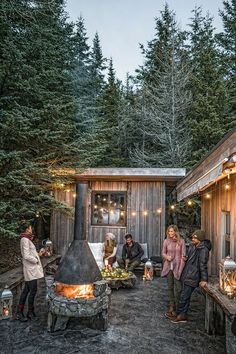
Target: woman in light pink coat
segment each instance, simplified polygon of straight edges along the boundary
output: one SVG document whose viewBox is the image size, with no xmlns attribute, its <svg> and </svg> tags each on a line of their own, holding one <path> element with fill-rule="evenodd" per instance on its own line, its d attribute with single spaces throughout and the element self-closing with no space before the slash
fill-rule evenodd
<svg viewBox="0 0 236 354">
<path fill-rule="evenodd" d="M 29 223 L 24 221 L 21 224 L 19 228 L 21 240 L 20 243 L 21 251 L 23 266 L 23 270 L 25 285 L 20 297 L 16 318 L 21 321 L 27 321 L 27 319 L 36 320 L 37 318 L 34 311 L 34 301 L 37 290 L 37 279 L 43 278 L 44 276 L 43 270 L 39 256 L 33 243 L 32 227 Z M 27 297 L 28 297 L 28 308 L 27 317 L 24 316 L 24 308 Z"/>
<path fill-rule="evenodd" d="M 171 317 L 176 315 L 176 308 L 178 304 L 182 287 L 180 280 L 180 277 L 183 270 L 185 264 L 185 260 L 186 250 L 185 241 L 181 237 L 179 233 L 178 229 L 176 225 L 170 225 L 167 229 L 166 234 L 167 238 L 164 240 L 162 252 L 163 262 L 163 268 L 161 276 L 163 277 L 167 277 L 168 290 L 169 302 L 169 308 L 165 315 L 167 317 Z"/>
</svg>

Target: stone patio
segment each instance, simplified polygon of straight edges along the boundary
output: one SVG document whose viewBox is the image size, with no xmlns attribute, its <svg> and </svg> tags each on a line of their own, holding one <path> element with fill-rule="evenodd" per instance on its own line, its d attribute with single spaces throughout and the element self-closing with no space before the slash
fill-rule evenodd
<svg viewBox="0 0 236 354">
<path fill-rule="evenodd" d="M 224 337 L 216 336 L 208 336 L 204 331 L 204 297 L 199 293 L 194 293 L 192 299 L 188 322 L 181 324 L 173 324 L 163 315 L 167 305 L 167 294 L 166 279 L 156 278 L 151 282 L 143 282 L 140 276 L 134 289 L 121 289 L 112 291 L 108 330 L 103 332 L 86 328 L 80 324 L 78 319 L 72 319 L 64 332 L 47 333 L 47 305 L 45 299 L 45 289 L 44 280 L 40 281 L 36 308 L 40 318 L 38 322 L 29 322 L 24 323 L 14 320 L 0 321 L 0 354 L 69 354 L 76 353 L 87 354 L 91 353 L 102 354 L 147 354 L 151 353 L 172 354 L 226 354 L 225 348 Z"/>
</svg>

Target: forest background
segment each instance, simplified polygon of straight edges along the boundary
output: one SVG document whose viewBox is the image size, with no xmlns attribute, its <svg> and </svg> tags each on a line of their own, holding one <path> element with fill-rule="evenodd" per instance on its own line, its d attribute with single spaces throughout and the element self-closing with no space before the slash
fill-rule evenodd
<svg viewBox="0 0 236 354">
<path fill-rule="evenodd" d="M 139 45 L 143 55 L 143 64 L 137 68 L 135 76 L 127 75 L 126 81 L 122 82 L 117 79 L 112 59 L 103 56 L 98 32 L 94 36 L 92 46 L 88 45 L 85 21 L 80 15 L 75 23 L 70 21 L 63 0 L 2 0 L 0 7 L 0 193 L 0 239 L 5 241 L 17 235 L 18 220 L 27 219 L 33 221 L 40 219 L 46 224 L 53 207 L 68 213 L 72 211 L 64 204 L 58 203 L 53 197 L 53 189 L 69 183 L 70 179 L 58 177 L 55 171 L 65 168 L 77 168 L 81 170 L 88 167 L 184 167 L 188 170 L 202 158 L 236 123 L 236 0 L 223 1 L 223 9 L 220 14 L 224 31 L 217 33 L 213 26 L 213 18 L 199 7 L 193 9 L 187 30 L 180 30 L 174 11 L 166 4 L 154 21 L 155 34 L 146 45 Z M 196 207 L 187 212 L 183 206 L 179 205 L 179 212 L 196 219 L 200 206 L 196 199 Z M 171 203 L 174 198 L 173 192 L 167 202 Z M 176 210 L 172 220 L 176 221 Z"/>
</svg>

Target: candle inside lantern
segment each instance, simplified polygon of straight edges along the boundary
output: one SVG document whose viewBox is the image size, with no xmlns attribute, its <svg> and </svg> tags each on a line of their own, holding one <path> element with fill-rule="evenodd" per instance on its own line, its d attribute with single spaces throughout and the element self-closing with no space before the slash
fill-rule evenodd
<svg viewBox="0 0 236 354">
<path fill-rule="evenodd" d="M 108 259 L 105 259 L 104 264 L 105 262 L 105 267 L 107 270 L 108 266 Z"/>
<path fill-rule="evenodd" d="M 5 316 L 9 316 L 9 309 L 7 308 L 3 308 L 3 315 Z"/>
</svg>

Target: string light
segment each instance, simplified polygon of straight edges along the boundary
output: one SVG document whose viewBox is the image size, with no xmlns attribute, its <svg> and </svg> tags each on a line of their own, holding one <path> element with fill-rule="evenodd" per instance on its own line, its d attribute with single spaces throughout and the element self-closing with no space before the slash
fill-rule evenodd
<svg viewBox="0 0 236 354">
<path fill-rule="evenodd" d="M 147 213 L 149 212 L 145 211 L 143 212 L 144 216 L 147 216 L 149 214 Z"/>
<path fill-rule="evenodd" d="M 175 205 L 171 205 L 170 207 L 172 211 L 173 210 L 175 209 Z"/>
<path fill-rule="evenodd" d="M 124 216 L 124 211 L 121 211 L 120 214 L 122 216 Z"/>
<path fill-rule="evenodd" d="M 158 208 L 157 211 L 158 214 L 161 214 L 162 210 L 161 208 Z"/>
<path fill-rule="evenodd" d="M 206 196 L 207 199 L 211 199 L 209 198 L 211 197 L 209 193 L 207 193 Z"/>
<path fill-rule="evenodd" d="M 136 216 L 136 212 L 132 212 L 131 214 L 132 216 Z"/>
<path fill-rule="evenodd" d="M 40 214 L 39 216 L 39 212 L 36 212 L 36 218 L 39 218 Z"/>
<path fill-rule="evenodd" d="M 76 198 L 76 193 L 73 193 L 73 198 Z"/>
<path fill-rule="evenodd" d="M 188 206 L 192 206 L 193 202 L 191 200 L 187 200 L 189 201 L 187 202 Z"/>
<path fill-rule="evenodd" d="M 230 188 L 229 184 L 226 184 L 225 187 L 226 190 L 229 190 Z"/>
<path fill-rule="evenodd" d="M 66 191 L 68 194 L 71 190 L 70 189 L 66 189 Z"/>
</svg>

